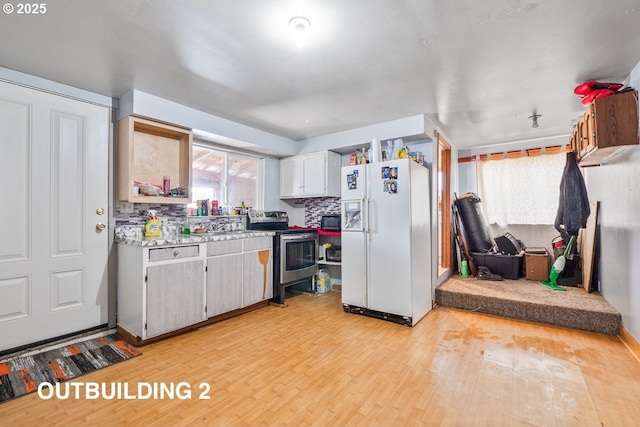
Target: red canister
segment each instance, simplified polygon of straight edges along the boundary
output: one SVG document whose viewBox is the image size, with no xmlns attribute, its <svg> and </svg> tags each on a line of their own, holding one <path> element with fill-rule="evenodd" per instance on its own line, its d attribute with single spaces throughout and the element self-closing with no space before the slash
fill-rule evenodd
<svg viewBox="0 0 640 427">
<path fill-rule="evenodd" d="M 169 196 L 171 194 L 170 183 L 170 176 L 164 176 L 163 179 L 163 192 L 165 196 Z"/>
</svg>

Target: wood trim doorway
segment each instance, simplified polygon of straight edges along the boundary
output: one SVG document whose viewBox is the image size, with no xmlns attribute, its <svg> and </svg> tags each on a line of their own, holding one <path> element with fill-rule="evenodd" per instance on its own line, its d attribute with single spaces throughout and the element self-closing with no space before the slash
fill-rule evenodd
<svg viewBox="0 0 640 427">
<path fill-rule="evenodd" d="M 439 236 L 438 263 L 438 277 L 452 268 L 452 253 L 451 244 L 452 240 L 451 233 L 451 145 L 438 133 L 437 137 L 438 143 L 438 223 Z"/>
</svg>

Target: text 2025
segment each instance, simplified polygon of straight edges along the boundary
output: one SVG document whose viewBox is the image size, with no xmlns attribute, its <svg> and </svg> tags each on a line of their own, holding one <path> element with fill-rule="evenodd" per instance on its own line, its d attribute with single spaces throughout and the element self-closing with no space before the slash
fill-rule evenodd
<svg viewBox="0 0 640 427">
<path fill-rule="evenodd" d="M 46 3 L 27 3 L 23 4 L 19 2 L 16 6 L 16 14 L 30 14 L 32 15 L 37 14 L 45 14 L 47 9 Z"/>
</svg>

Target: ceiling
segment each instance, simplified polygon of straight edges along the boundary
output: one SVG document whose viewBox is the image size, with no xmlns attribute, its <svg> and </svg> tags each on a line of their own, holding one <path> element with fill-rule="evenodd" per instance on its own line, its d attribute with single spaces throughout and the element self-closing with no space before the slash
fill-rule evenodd
<svg viewBox="0 0 640 427">
<path fill-rule="evenodd" d="M 463 148 L 569 134 L 572 120 L 585 110 L 572 88 L 586 80 L 623 82 L 640 59 L 640 0 L 335 0 L 299 1 L 211 0 L 58 0 L 47 4 L 45 15 L 0 15 L 1 66 L 117 98 L 134 88 L 196 109 L 295 140 L 299 140 L 425 113 L 456 147 Z M 293 41 L 287 23 L 295 15 L 307 16 L 312 23 L 303 44 Z M 529 117 L 535 112 L 541 115 L 538 128 L 532 129 Z"/>
</svg>

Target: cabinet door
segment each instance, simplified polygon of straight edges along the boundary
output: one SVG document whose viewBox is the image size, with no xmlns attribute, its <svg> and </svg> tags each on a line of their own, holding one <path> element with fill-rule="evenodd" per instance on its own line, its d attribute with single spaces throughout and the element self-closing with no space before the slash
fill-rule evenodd
<svg viewBox="0 0 640 427">
<path fill-rule="evenodd" d="M 155 336 L 189 326 L 205 320 L 204 301 L 205 301 L 204 264 L 203 260 L 165 264 L 148 267 L 147 274 L 146 338 Z"/>
<path fill-rule="evenodd" d="M 588 128 L 588 124 L 586 118 L 586 112 L 581 119 L 578 124 L 578 142 L 579 156 L 584 157 L 587 153 L 589 133 Z"/>
<path fill-rule="evenodd" d="M 326 186 L 327 162 L 327 152 L 320 152 L 302 156 L 301 162 L 302 184 L 302 196 L 321 196 L 326 194 L 327 190 Z"/>
<path fill-rule="evenodd" d="M 236 254 L 223 255 L 207 258 L 207 316 L 210 317 L 235 310 L 242 307 L 243 285 L 242 287 L 243 276 L 242 253 L 234 253 Z"/>
<path fill-rule="evenodd" d="M 243 290 L 243 305 L 247 306 L 273 297 L 272 259 L 272 252 L 270 248 L 253 251 L 243 253 L 243 267 L 244 271 Z"/>
<path fill-rule="evenodd" d="M 580 160 L 580 151 L 578 145 L 578 135 L 577 126 L 579 125 L 576 125 L 576 129 L 575 127 L 570 138 L 570 147 L 573 152 L 577 154 L 577 159 Z"/>
<path fill-rule="evenodd" d="M 592 103 L 588 108 L 583 117 L 584 122 L 585 120 L 586 134 L 587 132 L 584 149 L 585 154 L 588 153 L 596 148 L 596 140 L 595 117 L 595 113 L 594 106 Z"/>
<path fill-rule="evenodd" d="M 288 157 L 280 160 L 280 197 L 293 197 L 300 196 L 302 184 L 302 178 L 300 172 L 300 157 Z"/>
</svg>

